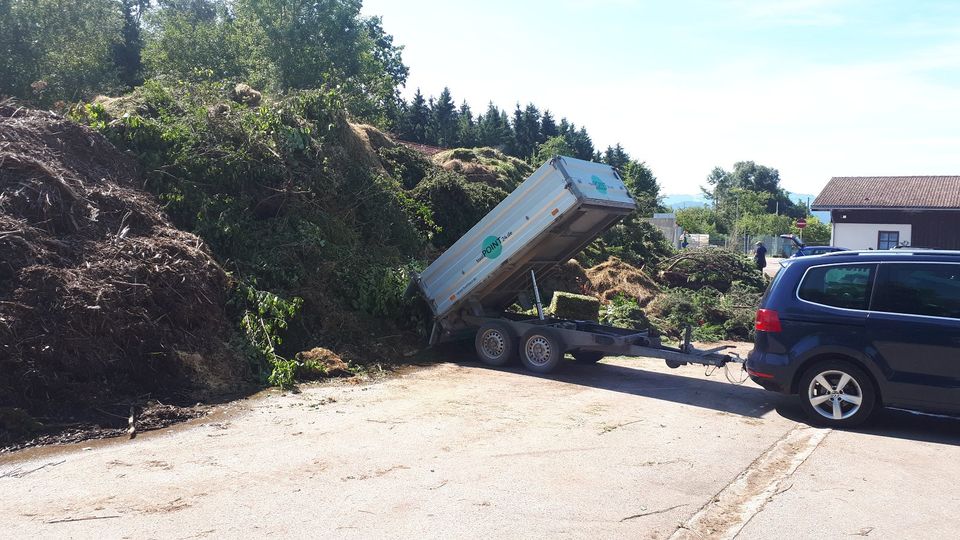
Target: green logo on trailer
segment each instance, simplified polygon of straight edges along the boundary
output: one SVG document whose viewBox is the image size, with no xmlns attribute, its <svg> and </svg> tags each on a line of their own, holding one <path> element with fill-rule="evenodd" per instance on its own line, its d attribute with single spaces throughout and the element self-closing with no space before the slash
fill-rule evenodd
<svg viewBox="0 0 960 540">
<path fill-rule="evenodd" d="M 599 193 L 603 194 L 607 194 L 607 186 L 599 176 L 593 174 L 591 182 L 596 188 Z"/>
<path fill-rule="evenodd" d="M 501 255 L 502 251 L 502 240 L 496 236 L 489 236 L 483 240 L 482 249 L 483 256 L 489 259 L 495 259 Z"/>
</svg>

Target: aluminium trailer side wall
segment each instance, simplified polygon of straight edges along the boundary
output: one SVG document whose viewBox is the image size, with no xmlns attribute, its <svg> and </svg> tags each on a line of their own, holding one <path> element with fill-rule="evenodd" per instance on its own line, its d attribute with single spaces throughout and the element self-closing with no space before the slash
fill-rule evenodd
<svg viewBox="0 0 960 540">
<path fill-rule="evenodd" d="M 559 156 L 543 165 L 418 276 L 417 282 L 437 321 L 447 332 L 465 326 L 457 314 L 467 308 L 475 315 L 502 310 L 514 302 L 517 294 L 529 288 L 529 273 L 532 269 L 541 277 L 571 257 L 636 207 L 623 181 L 613 168 L 606 165 Z"/>
</svg>

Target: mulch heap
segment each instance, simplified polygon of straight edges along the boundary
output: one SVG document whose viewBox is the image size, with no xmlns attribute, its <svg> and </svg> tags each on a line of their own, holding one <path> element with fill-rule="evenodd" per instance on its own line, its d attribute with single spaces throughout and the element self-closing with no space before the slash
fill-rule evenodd
<svg viewBox="0 0 960 540">
<path fill-rule="evenodd" d="M 189 395 L 234 390 L 245 375 L 245 368 L 227 346 L 231 332 L 225 308 L 229 279 L 197 237 L 174 228 L 163 215 L 153 197 L 141 190 L 136 161 L 118 150 L 101 135 L 53 113 L 29 110 L 10 101 L 0 102 L 0 375 L 0 408 L 19 407 L 45 414 L 136 396 Z"/>
</svg>

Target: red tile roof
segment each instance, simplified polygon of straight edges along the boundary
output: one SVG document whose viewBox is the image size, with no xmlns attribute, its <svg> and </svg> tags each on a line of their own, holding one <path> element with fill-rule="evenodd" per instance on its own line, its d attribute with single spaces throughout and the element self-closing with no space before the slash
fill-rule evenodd
<svg viewBox="0 0 960 540">
<path fill-rule="evenodd" d="M 947 208 L 960 209 L 960 176 L 888 176 L 884 177 L 833 177 L 812 204 L 812 210 L 822 210 L 852 208 L 911 208 L 915 209 L 934 208 Z"/>
</svg>

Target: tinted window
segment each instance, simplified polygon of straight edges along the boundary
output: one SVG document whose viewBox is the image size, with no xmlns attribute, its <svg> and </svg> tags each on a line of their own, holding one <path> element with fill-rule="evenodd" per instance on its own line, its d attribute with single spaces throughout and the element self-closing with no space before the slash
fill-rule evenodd
<svg viewBox="0 0 960 540">
<path fill-rule="evenodd" d="M 812 267 L 808 270 L 798 292 L 800 298 L 812 302 L 841 308 L 866 310 L 868 306 L 874 270 L 874 265 L 839 265 L 833 266 Z"/>
<path fill-rule="evenodd" d="M 877 311 L 956 318 L 960 318 L 960 264 L 883 264 L 880 277 L 872 310 Z"/>
</svg>

